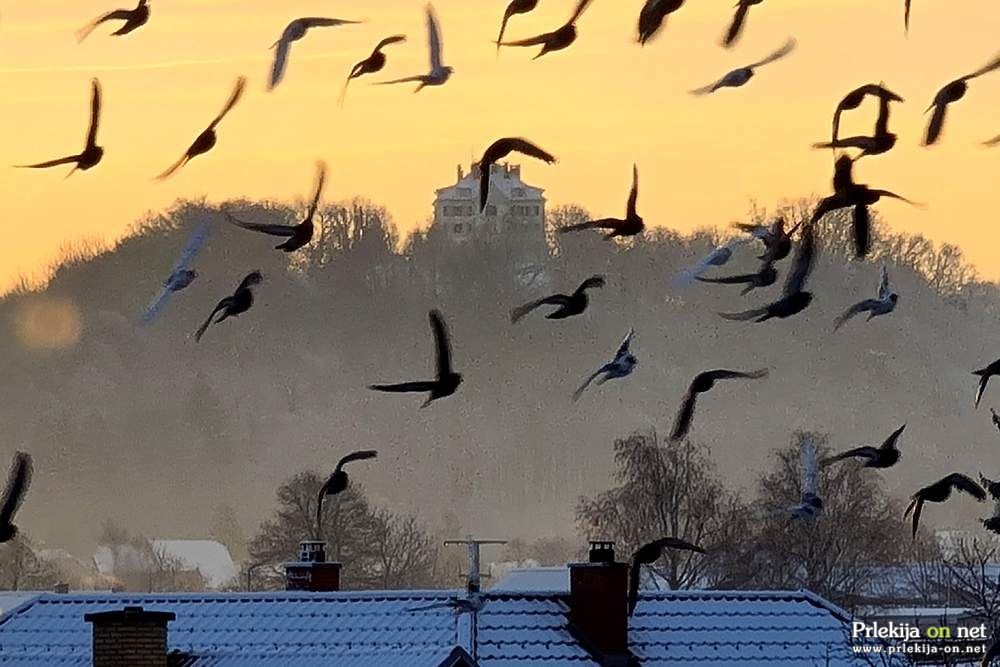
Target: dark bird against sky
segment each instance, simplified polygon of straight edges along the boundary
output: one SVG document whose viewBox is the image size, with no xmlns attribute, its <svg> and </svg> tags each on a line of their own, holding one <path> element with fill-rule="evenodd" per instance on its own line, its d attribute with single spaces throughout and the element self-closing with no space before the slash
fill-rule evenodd
<svg viewBox="0 0 1000 667">
<path fill-rule="evenodd" d="M 900 97 L 881 87 L 875 86 L 876 92 L 867 92 L 879 98 L 879 112 L 873 134 L 847 137 L 842 138 L 838 137 L 840 106 L 835 114 L 834 125 L 834 135 L 832 141 L 814 144 L 813 148 L 821 148 L 842 149 L 851 148 L 860 149 L 861 153 L 855 159 L 866 156 L 884 154 L 893 148 L 897 141 L 897 135 L 889 131 L 888 126 L 890 111 L 890 103 L 894 101 L 904 101 Z"/>
<path fill-rule="evenodd" d="M 879 121 L 884 113 L 886 126 L 888 121 L 888 101 L 904 102 L 903 98 L 889 90 L 882 84 L 866 84 L 853 90 L 843 97 L 836 107 L 833 119 L 831 143 L 830 148 L 839 141 L 839 130 L 842 114 L 846 111 L 857 109 L 869 95 L 879 99 L 881 104 Z"/>
<path fill-rule="evenodd" d="M 706 278 L 699 275 L 694 277 L 696 280 L 707 283 L 730 285 L 744 285 L 740 295 L 745 296 L 755 289 L 765 287 L 772 285 L 777 281 L 778 273 L 774 266 L 773 262 L 765 261 L 761 265 L 757 272 L 753 273 L 711 278 Z"/>
<path fill-rule="evenodd" d="M 968 82 L 1000 68 L 1000 56 L 997 56 L 993 61 L 976 71 L 951 82 L 939 90 L 927 111 L 934 111 L 928 125 L 924 140 L 924 145 L 929 146 L 935 144 L 941 136 L 947 112 L 949 105 L 962 99 L 968 91 Z"/>
<path fill-rule="evenodd" d="M 260 271 L 253 271 L 245 277 L 233 294 L 220 300 L 211 313 L 195 334 L 195 340 L 199 342 L 210 324 L 217 324 L 231 317 L 237 316 L 247 311 L 252 307 L 254 300 L 252 288 L 262 282 L 263 277 Z"/>
<path fill-rule="evenodd" d="M 453 395 L 457 390 L 462 381 L 462 376 L 453 370 L 451 347 L 446 326 L 440 311 L 432 310 L 429 314 L 430 321 L 435 341 L 436 363 L 436 379 L 428 381 L 420 381 L 392 384 L 371 385 L 369 388 L 376 391 L 395 393 L 430 393 L 427 399 L 420 407 L 427 408 L 433 401 Z"/>
<path fill-rule="evenodd" d="M 879 316 L 885 315 L 894 311 L 898 301 L 898 295 L 891 290 L 887 268 L 883 266 L 877 297 L 873 299 L 867 299 L 853 305 L 836 319 L 834 329 L 837 330 L 853 317 L 864 312 L 868 312 L 867 321 Z"/>
<path fill-rule="evenodd" d="M 323 484 L 318 493 L 316 517 L 317 539 L 322 539 L 323 513 L 323 505 L 326 497 L 336 495 L 347 489 L 349 482 L 349 476 L 343 467 L 349 463 L 361 460 L 368 460 L 377 458 L 377 450 L 360 450 L 351 453 L 340 459 L 334 471 Z"/>
<path fill-rule="evenodd" d="M 304 219 L 299 223 L 295 225 L 256 223 L 245 222 L 237 219 L 227 212 L 225 214 L 228 221 L 241 228 L 268 235 L 287 238 L 288 239 L 274 248 L 288 253 L 296 251 L 307 245 L 312 240 L 314 232 L 314 220 L 325 183 L 326 169 L 326 164 L 320 160 L 317 164 L 317 173 L 314 188 L 314 195 Z"/>
<path fill-rule="evenodd" d="M 512 0 L 508 5 L 502 19 L 498 37 L 496 41 L 498 54 L 509 21 L 513 16 L 530 12 L 537 8 L 540 0 Z"/>
<path fill-rule="evenodd" d="M 723 39 L 723 45 L 728 48 L 734 45 L 739 38 L 741 34 L 751 6 L 762 4 L 763 0 L 737 0 L 736 10 L 733 19 L 727 32 Z"/>
<path fill-rule="evenodd" d="M 897 463 L 901 455 L 897 447 L 898 440 L 906 427 L 906 423 L 891 434 L 879 447 L 867 446 L 861 446 L 827 458 L 822 461 L 821 465 L 826 466 L 850 458 L 864 459 L 863 467 L 882 469 L 890 467 Z"/>
<path fill-rule="evenodd" d="M 105 22 L 119 20 L 125 23 L 111 34 L 117 36 L 127 35 L 147 23 L 150 16 L 150 11 L 148 0 L 139 0 L 138 5 L 132 9 L 117 9 L 101 15 L 76 32 L 78 42 L 82 42 L 99 26 Z"/>
<path fill-rule="evenodd" d="M 73 169 L 67 174 L 67 178 L 78 169 L 84 171 L 88 170 L 100 162 L 104 154 L 104 148 L 96 144 L 96 139 L 101 113 L 101 87 L 98 79 L 94 78 L 91 82 L 92 89 L 90 123 L 84 150 L 79 154 L 35 164 L 18 166 L 22 168 L 46 168 L 66 164 L 74 164 Z"/>
<path fill-rule="evenodd" d="M 515 323 L 534 310 L 543 306 L 556 306 L 555 310 L 546 315 L 546 319 L 563 319 L 582 314 L 589 304 L 588 289 L 604 287 L 605 281 L 604 276 L 596 275 L 585 280 L 571 295 L 556 294 L 529 302 L 512 310 L 511 315 L 511 322 Z"/>
<path fill-rule="evenodd" d="M 310 29 L 320 27 L 332 27 L 351 24 L 358 24 L 362 22 L 335 18 L 313 17 L 306 17 L 293 20 L 286 27 L 281 36 L 271 47 L 275 52 L 267 88 L 272 91 L 282 80 L 286 70 L 288 57 L 292 43 L 302 39 Z"/>
<path fill-rule="evenodd" d="M 631 342 L 635 334 L 634 329 L 630 330 L 618 348 L 612 361 L 606 364 L 590 375 L 580 387 L 573 393 L 573 402 L 577 401 L 591 384 L 596 380 L 599 386 L 610 380 L 624 378 L 631 374 L 637 364 L 637 360 L 630 348 Z"/>
<path fill-rule="evenodd" d="M 373 74 L 382 70 L 386 66 L 387 58 L 381 49 L 393 44 L 405 42 L 407 38 L 405 35 L 396 35 L 387 38 L 378 43 L 372 53 L 365 59 L 359 62 L 353 66 L 345 82 L 338 100 L 338 105 L 343 105 L 350 81 L 367 74 Z"/>
<path fill-rule="evenodd" d="M 978 385 L 975 398 L 975 407 L 978 408 L 979 404 L 990 378 L 996 375 L 1000 375 L 1000 359 L 993 362 L 984 368 L 979 370 L 973 371 L 973 374 L 979 376 L 980 379 Z"/>
<path fill-rule="evenodd" d="M 740 87 L 746 84 L 754 75 L 756 69 L 785 57 L 794 50 L 797 42 L 793 39 L 789 39 L 782 47 L 758 62 L 731 71 L 714 83 L 691 91 L 693 95 L 702 95 L 712 93 L 724 87 Z"/>
<path fill-rule="evenodd" d="M 198 272 L 188 267 L 203 245 L 209 234 L 209 228 L 207 223 L 201 223 L 187 242 L 180 257 L 163 283 L 162 290 L 149 306 L 143 316 L 143 322 L 148 324 L 157 316 L 172 295 L 188 287 L 198 276 Z"/>
<path fill-rule="evenodd" d="M 499 139 L 486 149 L 479 163 L 480 173 L 479 200 L 480 213 L 485 209 L 489 194 L 491 166 L 513 152 L 517 152 L 551 164 L 557 161 L 555 157 L 528 140 L 523 138 L 511 137 Z"/>
<path fill-rule="evenodd" d="M 633 236 L 640 234 L 645 228 L 645 224 L 642 218 L 637 214 L 637 202 L 639 190 L 637 166 L 634 164 L 632 185 L 626 208 L 626 214 L 624 219 L 606 218 L 567 226 L 556 229 L 560 233 L 573 232 L 588 229 L 598 229 L 607 230 L 606 238 Z"/>
<path fill-rule="evenodd" d="M 665 555 L 666 550 L 674 550 L 695 552 L 701 554 L 705 554 L 706 550 L 697 545 L 678 538 L 666 537 L 654 541 L 644 545 L 635 552 L 632 557 L 629 570 L 629 587 L 627 596 L 629 616 L 633 615 L 638 599 L 638 595 L 641 573 L 641 566 L 653 564 Z"/>
<path fill-rule="evenodd" d="M 235 106 L 239 101 L 245 89 L 246 83 L 246 77 L 238 77 L 233 92 L 221 111 L 210 124 L 195 140 L 180 159 L 157 177 L 156 180 L 163 180 L 169 177 L 195 157 L 206 153 L 212 149 L 217 143 L 216 127 Z"/>
<path fill-rule="evenodd" d="M 14 517 L 23 501 L 31 482 L 33 469 L 31 455 L 21 452 L 16 452 L 0 506 L 0 544 L 8 542 L 18 535 L 18 528 L 13 522 Z"/>
<path fill-rule="evenodd" d="M 904 514 L 904 519 L 913 511 L 912 528 L 912 534 L 915 539 L 924 502 L 942 503 L 949 499 L 954 488 L 972 496 L 979 501 L 986 500 L 986 491 L 973 480 L 964 474 L 953 473 L 926 487 L 920 489 L 911 497 L 911 501 Z"/>
<path fill-rule="evenodd" d="M 684 4 L 684 0 L 647 0 L 640 12 L 638 23 L 638 41 L 642 46 L 653 39 L 662 29 L 668 15 L 676 11 Z"/>
<path fill-rule="evenodd" d="M 593 0 L 579 0 L 569 21 L 555 31 L 545 33 L 529 38 L 519 40 L 500 42 L 499 46 L 510 46 L 521 47 L 542 46 L 541 50 L 533 59 L 537 59 L 549 53 L 567 48 L 573 44 L 577 38 L 576 22 Z"/>
<path fill-rule="evenodd" d="M 748 372 L 719 369 L 703 372 L 697 375 L 691 383 L 675 419 L 670 438 L 676 441 L 685 438 L 689 433 L 692 423 L 698 395 L 707 392 L 713 388 L 716 382 L 723 380 L 742 379 L 759 379 L 767 377 L 768 373 L 766 369 Z"/>
<path fill-rule="evenodd" d="M 414 92 L 418 92 L 428 86 L 438 86 L 443 85 L 448 81 L 454 70 L 451 66 L 443 65 L 443 52 L 440 25 L 432 6 L 428 4 L 426 8 L 426 13 L 428 33 L 428 44 L 430 64 L 430 71 L 426 74 L 417 75 L 381 82 L 377 85 L 388 85 L 413 82 L 419 83 Z"/>
</svg>

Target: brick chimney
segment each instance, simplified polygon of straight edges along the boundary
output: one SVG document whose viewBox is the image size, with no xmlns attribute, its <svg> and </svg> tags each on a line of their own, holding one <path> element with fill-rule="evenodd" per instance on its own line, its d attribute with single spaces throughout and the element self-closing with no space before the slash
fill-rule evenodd
<svg viewBox="0 0 1000 667">
<path fill-rule="evenodd" d="M 86 614 L 83 619 L 93 625 L 92 660 L 93 667 L 167 667 L 167 623 L 175 619 L 175 614 L 170 612 L 148 612 L 139 607 L 127 606 L 123 610 Z"/>
<path fill-rule="evenodd" d="M 300 545 L 299 561 L 285 564 L 286 578 L 286 590 L 293 591 L 328 592 L 340 590 L 340 577 L 341 563 L 335 562 L 327 562 L 325 552 L 325 542 L 319 541 L 302 541 Z"/>
<path fill-rule="evenodd" d="M 570 563 L 570 584 L 569 615 L 572 628 L 602 666 L 609 667 L 628 664 L 631 657 L 628 647 L 628 607 L 627 602 L 628 564 L 615 562 L 614 542 L 591 541 L 588 563 Z"/>
</svg>

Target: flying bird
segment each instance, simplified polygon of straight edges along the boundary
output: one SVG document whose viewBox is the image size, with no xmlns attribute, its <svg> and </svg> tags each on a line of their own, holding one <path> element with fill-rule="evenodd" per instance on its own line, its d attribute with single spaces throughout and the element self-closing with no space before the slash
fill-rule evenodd
<svg viewBox="0 0 1000 667">
<path fill-rule="evenodd" d="M 316 525 L 318 534 L 317 539 L 322 539 L 322 527 L 323 505 L 325 497 L 337 495 L 348 488 L 349 480 L 347 472 L 343 470 L 345 465 L 352 462 L 362 460 L 368 460 L 377 458 L 377 450 L 361 450 L 350 453 L 339 460 L 334 472 L 327 479 L 319 490 L 317 501 Z"/>
<path fill-rule="evenodd" d="M 898 301 L 898 295 L 891 290 L 887 268 L 883 265 L 881 278 L 878 290 L 878 296 L 874 299 L 868 299 L 857 303 L 849 308 L 835 320 L 834 330 L 837 330 L 853 317 L 864 312 L 868 312 L 867 321 L 879 316 L 888 314 L 894 311 Z"/>
<path fill-rule="evenodd" d="M 984 142 L 984 146 L 992 147 L 1000 145 L 1000 135 L 998 135 L 991 139 Z"/>
<path fill-rule="evenodd" d="M 897 445 L 898 440 L 906 427 L 906 423 L 887 437 L 879 447 L 867 446 L 861 446 L 821 460 L 821 465 L 825 466 L 851 458 L 864 459 L 863 467 L 881 469 L 889 468 L 897 463 L 901 455 Z"/>
<path fill-rule="evenodd" d="M 667 536 L 644 545 L 634 552 L 631 561 L 629 571 L 629 586 L 627 595 L 629 616 L 633 614 L 638 601 L 638 595 L 642 564 L 648 566 L 657 562 L 664 554 L 666 550 L 675 550 L 695 552 L 701 554 L 708 553 L 702 547 L 682 539 Z"/>
<path fill-rule="evenodd" d="M 556 310 L 546 314 L 546 319 L 563 319 L 582 314 L 589 305 L 588 289 L 605 287 L 605 278 L 599 274 L 586 279 L 571 295 L 556 294 L 529 302 L 512 310 L 510 315 L 512 323 L 516 323 L 525 316 L 536 309 L 543 306 L 555 306 Z"/>
<path fill-rule="evenodd" d="M 6 543 L 15 538 L 18 533 L 18 528 L 13 522 L 14 516 L 22 503 L 30 485 L 33 471 L 32 459 L 29 454 L 16 451 L 0 507 L 0 543 Z"/>
<path fill-rule="evenodd" d="M 942 132 L 947 110 L 949 105 L 962 99 L 968 90 L 968 82 L 1000 68 L 1000 55 L 991 62 L 982 68 L 968 75 L 964 76 L 949 83 L 938 91 L 927 112 L 934 110 L 923 142 L 926 147 L 935 144 L 940 137 Z"/>
<path fill-rule="evenodd" d="M 941 503 L 947 501 L 953 489 L 965 492 L 980 501 L 986 500 L 986 491 L 973 480 L 964 474 L 953 473 L 926 487 L 920 489 L 911 496 L 911 501 L 904 514 L 904 519 L 913 511 L 912 528 L 912 534 L 915 539 L 924 502 Z"/>
<path fill-rule="evenodd" d="M 652 40 L 662 28 L 668 15 L 676 11 L 684 4 L 684 0 L 646 0 L 638 20 L 638 42 L 643 45 Z"/>
<path fill-rule="evenodd" d="M 530 12 L 537 8 L 540 0 L 512 0 L 506 8 L 501 24 L 498 37 L 496 41 L 498 54 L 509 21 L 513 16 Z"/>
<path fill-rule="evenodd" d="M 157 177 L 156 180 L 163 180 L 169 177 L 195 157 L 206 153 L 212 149 L 217 143 L 216 127 L 238 102 L 243 94 L 246 84 L 246 78 L 241 76 L 237 80 L 233 91 L 222 110 L 202 133 L 198 136 L 180 159 Z"/>
<path fill-rule="evenodd" d="M 633 236 L 641 234 L 645 227 L 643 219 L 638 215 L 636 206 L 639 191 L 637 166 L 633 164 L 633 176 L 632 185 L 626 208 L 626 214 L 624 219 L 606 218 L 562 227 L 556 230 L 560 233 L 573 232 L 588 229 L 598 229 L 609 230 L 605 237 L 609 239 L 616 237 Z"/>
<path fill-rule="evenodd" d="M 836 107 L 833 119 L 831 143 L 836 143 L 839 139 L 839 130 L 842 114 L 846 111 L 857 109 L 867 97 L 873 96 L 879 99 L 881 104 L 893 101 L 900 102 L 904 101 L 902 97 L 891 91 L 882 84 L 865 84 L 853 90 L 843 97 Z M 886 123 L 888 116 L 888 111 L 886 111 Z M 880 116 L 882 111 L 880 106 Z"/>
<path fill-rule="evenodd" d="M 262 282 L 263 277 L 260 271 L 256 270 L 246 276 L 232 295 L 226 297 L 219 301 L 209 316 L 199 328 L 195 334 L 195 340 L 200 341 L 205 332 L 212 323 L 218 324 L 230 317 L 237 316 L 249 310 L 253 304 L 254 300 L 252 288 Z"/>
<path fill-rule="evenodd" d="M 861 153 L 856 159 L 866 156 L 884 154 L 893 148 L 897 141 L 897 135 L 888 131 L 888 124 L 890 112 L 890 104 L 894 101 L 903 101 L 901 97 L 879 86 L 873 86 L 878 91 L 863 93 L 879 96 L 879 112 L 873 134 L 869 136 L 855 136 L 842 138 L 838 138 L 840 106 L 835 114 L 833 133 L 833 138 L 830 142 L 816 143 L 813 148 L 823 148 L 842 149 L 851 148 L 860 149 Z"/>
<path fill-rule="evenodd" d="M 209 228 L 207 223 L 201 223 L 187 242 L 180 257 L 163 283 L 161 291 L 148 307 L 143 316 L 142 320 L 144 324 L 150 323 L 159 313 L 173 294 L 187 288 L 198 276 L 198 272 L 188 267 L 203 245 L 209 234 Z"/>
<path fill-rule="evenodd" d="M 312 17 L 294 19 L 287 25 L 279 39 L 270 47 L 276 51 L 267 87 L 269 91 L 274 89 L 283 79 L 285 72 L 289 53 L 292 43 L 302 39 L 310 29 L 320 27 L 331 27 L 350 24 L 358 24 L 362 22 L 334 18 Z"/>
<path fill-rule="evenodd" d="M 444 84 L 448 81 L 454 70 L 451 66 L 443 66 L 442 47 L 439 23 L 432 6 L 428 4 L 426 8 L 430 62 L 430 71 L 426 74 L 412 76 L 381 82 L 377 85 L 387 85 L 412 82 L 420 82 L 414 92 L 418 92 L 427 86 L 439 86 Z"/>
<path fill-rule="evenodd" d="M 730 241 L 724 245 L 714 249 L 694 266 L 678 273 L 674 278 L 674 285 L 679 286 L 690 285 L 706 271 L 713 266 L 717 267 L 726 265 L 731 259 L 736 248 L 749 242 L 747 238 L 738 238 Z"/>
<path fill-rule="evenodd" d="M 908 36 L 909 27 L 910 23 L 911 5 L 911 0 L 904 0 L 904 31 Z"/>
<path fill-rule="evenodd" d="M 150 11 L 148 0 L 139 0 L 138 5 L 132 9 L 117 9 L 106 13 L 98 17 L 82 28 L 77 31 L 76 35 L 78 42 L 82 42 L 99 26 L 105 22 L 118 20 L 125 21 L 119 29 L 111 34 L 115 36 L 122 36 L 130 33 L 147 23 L 150 16 Z"/>
<path fill-rule="evenodd" d="M 365 59 L 354 65 L 347 78 L 338 99 L 338 105 L 342 106 L 346 97 L 348 87 L 351 80 L 355 79 L 367 74 L 373 74 L 382 70 L 386 66 L 387 58 L 382 49 L 392 44 L 406 42 L 406 35 L 396 35 L 387 38 L 378 43 L 372 53 Z"/>
<path fill-rule="evenodd" d="M 86 171 L 98 164 L 104 155 L 104 148 L 97 145 L 96 140 L 101 110 L 101 87 L 97 78 L 91 80 L 92 87 L 90 124 L 84 149 L 81 153 L 74 155 L 31 165 L 18 165 L 19 168 L 47 168 L 67 164 L 74 164 L 73 169 L 67 174 L 67 178 L 77 170 Z"/>
<path fill-rule="evenodd" d="M 980 483 L 983 489 L 986 490 L 990 497 L 994 500 L 1000 500 L 1000 482 L 990 480 L 980 473 Z"/>
<path fill-rule="evenodd" d="M 723 40 L 723 46 L 728 47 L 734 45 L 740 36 L 751 6 L 761 4 L 764 0 L 738 0 L 735 14 L 728 30 Z"/>
<path fill-rule="evenodd" d="M 593 0 L 579 0 L 569 21 L 555 31 L 545 33 L 529 38 L 513 41 L 500 42 L 498 46 L 510 46 L 521 47 L 542 46 L 541 50 L 533 59 L 540 58 L 548 53 L 565 49 L 572 45 L 577 39 L 577 33 L 576 22 Z"/>
<path fill-rule="evenodd" d="M 1000 375 L 1000 360 L 997 360 L 982 369 L 973 372 L 973 374 L 980 377 L 975 399 L 975 406 L 977 409 L 982 396 L 991 377 L 995 375 Z"/>
<path fill-rule="evenodd" d="M 440 312 L 436 310 L 432 310 L 429 315 L 431 325 L 435 341 L 436 359 L 436 379 L 429 381 L 421 381 L 384 385 L 372 385 L 368 388 L 376 391 L 398 393 L 428 392 L 429 396 L 420 408 L 427 408 L 433 401 L 453 395 L 457 390 L 462 381 L 462 376 L 454 371 L 452 367 L 452 354 L 447 329 Z"/>
<path fill-rule="evenodd" d="M 813 298 L 812 292 L 806 291 L 805 286 L 814 265 L 816 252 L 814 228 L 811 222 L 804 225 L 791 270 L 786 279 L 781 298 L 764 307 L 737 313 L 721 313 L 722 317 L 729 320 L 762 322 L 774 318 L 788 318 L 802 311 L 809 306 Z"/>
<path fill-rule="evenodd" d="M 596 380 L 598 385 L 602 385 L 608 380 L 624 378 L 631 374 L 637 364 L 637 360 L 630 350 L 630 344 L 635 334 L 634 329 L 630 329 L 628 333 L 621 343 L 615 354 L 614 359 L 600 368 L 589 377 L 573 394 L 573 402 L 577 401 L 588 387 Z"/>
<path fill-rule="evenodd" d="M 746 372 L 720 369 L 703 372 L 697 375 L 691 383 L 683 402 L 676 416 L 670 438 L 675 441 L 683 439 L 689 432 L 693 420 L 698 394 L 707 392 L 713 388 L 716 382 L 723 380 L 742 379 L 760 379 L 768 376 L 768 371 L 764 369 L 750 372 Z"/>
<path fill-rule="evenodd" d="M 765 254 L 757 257 L 767 265 L 782 260 L 790 254 L 792 247 L 791 235 L 795 232 L 802 223 L 798 223 L 786 232 L 786 222 L 783 216 L 779 216 L 768 226 L 744 223 L 733 223 L 733 227 L 741 230 L 762 242 L 765 248 Z"/>
<path fill-rule="evenodd" d="M 513 152 L 518 152 L 527 156 L 532 157 L 550 164 L 556 163 L 557 159 L 552 155 L 526 139 L 522 138 L 509 137 L 500 139 L 487 148 L 482 157 L 479 164 L 480 172 L 480 186 L 479 190 L 480 212 L 485 209 L 489 193 L 491 165 Z"/>
<path fill-rule="evenodd" d="M 733 70 L 717 81 L 707 86 L 690 91 L 693 95 L 702 95 L 712 93 L 724 87 L 740 87 L 746 84 L 755 75 L 755 69 L 785 57 L 794 50 L 797 42 L 793 39 L 789 39 L 782 47 L 765 58 L 748 66 Z"/>
<path fill-rule="evenodd" d="M 314 232 L 314 219 L 325 183 L 326 167 L 325 163 L 317 162 L 317 174 L 314 189 L 314 196 L 304 220 L 296 225 L 287 225 L 243 222 L 237 219 L 227 212 L 226 217 L 233 224 L 244 229 L 268 235 L 287 238 L 288 239 L 274 248 L 289 253 L 300 249 L 308 244 L 312 239 Z"/>
<path fill-rule="evenodd" d="M 755 289 L 769 286 L 774 284 L 777 280 L 778 273 L 774 266 L 773 262 L 769 262 L 765 261 L 756 273 L 743 274 L 714 278 L 707 278 L 700 276 L 695 276 L 695 279 L 701 282 L 718 284 L 733 285 L 745 285 L 741 292 L 741 296 L 745 296 Z"/>
</svg>

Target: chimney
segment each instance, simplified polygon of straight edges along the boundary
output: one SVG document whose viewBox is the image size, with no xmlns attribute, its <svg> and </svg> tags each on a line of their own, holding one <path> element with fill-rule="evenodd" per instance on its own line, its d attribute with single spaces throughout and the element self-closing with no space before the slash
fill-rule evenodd
<svg viewBox="0 0 1000 667">
<path fill-rule="evenodd" d="M 123 610 L 86 614 L 83 619 L 93 625 L 92 658 L 92 667 L 167 667 L 167 623 L 175 619 L 175 614 L 170 612 L 149 612 L 135 606 L 126 606 Z"/>
<path fill-rule="evenodd" d="M 340 577 L 341 563 L 335 562 L 327 562 L 325 552 L 325 542 L 319 541 L 304 541 L 300 543 L 299 561 L 285 564 L 286 578 L 286 591 L 332 592 L 340 590 Z"/>
<path fill-rule="evenodd" d="M 588 563 L 570 563 L 570 584 L 569 617 L 574 630 L 579 634 L 582 642 L 591 649 L 600 664 L 606 667 L 628 664 L 630 657 L 628 646 L 628 609 L 627 604 L 628 564 L 615 562 L 614 543 L 605 541 L 591 541 Z"/>
<path fill-rule="evenodd" d="M 458 165 L 457 166 L 457 181 L 459 182 L 463 180 L 464 176 L 464 174 L 463 169 L 461 164 L 460 164 Z"/>
</svg>

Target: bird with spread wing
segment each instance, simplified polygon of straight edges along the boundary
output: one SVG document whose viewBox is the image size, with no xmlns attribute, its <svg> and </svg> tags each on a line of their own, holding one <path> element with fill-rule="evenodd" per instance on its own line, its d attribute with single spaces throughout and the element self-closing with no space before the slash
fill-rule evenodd
<svg viewBox="0 0 1000 667">
<path fill-rule="evenodd" d="M 314 195 L 305 217 L 300 223 L 293 225 L 258 223 L 245 222 L 236 218 L 229 213 L 225 212 L 226 219 L 234 225 L 247 230 L 287 239 L 274 248 L 288 253 L 296 251 L 311 243 L 314 233 L 314 220 L 325 183 L 326 169 L 325 163 L 321 161 L 317 163 L 317 173 L 314 188 Z"/>
<path fill-rule="evenodd" d="M 198 253 L 209 235 L 209 225 L 204 222 L 197 227 L 188 240 L 178 260 L 172 269 L 170 274 L 164 281 L 160 292 L 147 308 L 142 318 L 144 325 L 152 322 L 165 306 L 173 294 L 187 288 L 198 276 L 198 272 L 188 267 Z"/>
</svg>

